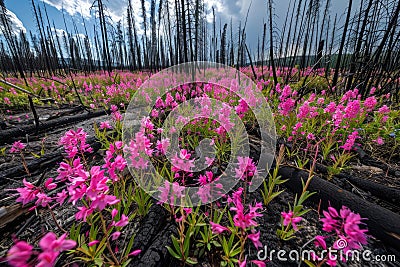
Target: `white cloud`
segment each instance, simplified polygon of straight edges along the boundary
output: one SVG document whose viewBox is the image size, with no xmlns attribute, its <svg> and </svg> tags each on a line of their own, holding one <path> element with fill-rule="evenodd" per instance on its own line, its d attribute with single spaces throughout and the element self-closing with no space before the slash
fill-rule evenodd
<svg viewBox="0 0 400 267">
<path fill-rule="evenodd" d="M 57 0 L 42 0 L 42 3 L 43 2 L 54 7 L 59 10 L 60 10 L 64 9 L 66 12 L 72 16 L 80 14 L 85 18 L 88 19 L 91 17 L 90 7 L 91 8 L 93 1 L 94 0 L 67 0 L 63 1 Z"/>
<path fill-rule="evenodd" d="M 66 0 L 62 1 L 58 0 L 40 0 L 43 2 L 54 7 L 60 11 L 64 9 L 68 14 L 72 16 L 77 15 L 82 15 L 85 19 L 89 19 L 93 17 L 97 9 L 96 7 L 91 8 L 95 0 Z M 104 0 L 103 4 L 106 8 L 106 14 L 115 22 L 123 19 L 126 14 L 127 2 L 129 0 L 109 0 L 111 1 Z M 134 10 L 136 10 L 140 7 L 136 4 L 139 3 L 140 5 L 140 1 L 134 0 L 133 1 Z M 97 5 L 97 3 L 94 4 Z"/>
<path fill-rule="evenodd" d="M 18 35 L 20 32 L 21 31 L 26 32 L 26 29 L 23 24 L 19 19 L 14 13 L 7 9 L 6 8 L 6 13 L 5 15 L 7 16 L 9 24 L 10 24 L 11 30 L 14 35 Z M 0 9 L 1 14 L 0 15 L 3 15 L 3 11 L 4 10 Z M 2 23 L 0 26 L 2 31 Z"/>
<path fill-rule="evenodd" d="M 65 33 L 66 35 L 66 31 L 64 29 L 52 28 L 51 29 L 55 36 L 57 36 L 61 38 Z"/>
</svg>

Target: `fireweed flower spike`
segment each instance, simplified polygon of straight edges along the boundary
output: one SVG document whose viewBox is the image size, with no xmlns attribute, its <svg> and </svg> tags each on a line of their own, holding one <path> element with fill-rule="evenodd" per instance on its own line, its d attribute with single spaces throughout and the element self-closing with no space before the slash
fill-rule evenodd
<svg viewBox="0 0 400 267">
<path fill-rule="evenodd" d="M 25 267 L 29 266 L 27 263 L 30 258 L 31 258 L 33 246 L 24 241 L 17 241 L 11 248 L 8 252 L 7 255 L 7 260 L 10 265 L 14 267 Z"/>
<path fill-rule="evenodd" d="M 335 240 L 332 245 L 332 248 L 336 250 L 341 250 L 345 253 L 351 253 L 352 250 L 361 250 L 363 245 L 367 244 L 367 234 L 366 236 L 367 229 L 360 228 L 364 219 L 358 214 L 353 212 L 345 206 L 342 206 L 339 212 L 334 207 L 329 207 L 327 211 L 323 211 L 324 217 L 320 219 L 323 224 L 322 230 L 330 234 L 327 236 L 321 236 L 319 235 L 314 238 L 314 246 L 324 248 L 322 249 L 327 249 L 328 245 L 327 246 L 328 237 L 334 237 Z M 338 258 L 328 256 L 324 258 L 314 254 L 314 260 L 318 262 L 325 262 L 330 266 L 337 266 L 337 260 L 345 261 L 345 258 Z"/>
<path fill-rule="evenodd" d="M 14 142 L 10 150 L 10 153 L 20 153 L 26 146 L 26 144 L 25 144 L 20 141 L 15 141 L 17 142 Z"/>
<path fill-rule="evenodd" d="M 291 211 L 287 212 L 281 212 L 281 213 L 283 220 L 283 225 L 285 226 L 289 226 L 287 225 L 291 224 L 294 230 L 297 231 L 298 231 L 297 223 L 299 223 L 302 219 L 302 217 L 293 217 L 293 212 Z"/>
<path fill-rule="evenodd" d="M 49 232 L 44 236 L 43 236 L 39 242 L 39 246 L 41 249 L 41 251 L 37 257 L 38 262 L 36 266 L 45 267 L 49 267 L 54 266 L 56 260 L 60 253 L 64 251 L 69 250 L 75 247 L 76 243 L 75 241 L 66 239 L 67 234 L 64 234 L 58 238 L 53 232 Z M 16 267 L 33 266 L 28 264 L 28 262 L 33 255 L 33 246 L 32 246 L 24 241 L 17 241 L 13 247 L 8 251 L 7 256 L 7 260 L 10 265 Z"/>
<path fill-rule="evenodd" d="M 214 234 L 220 234 L 224 232 L 224 231 L 228 231 L 230 230 L 226 227 L 222 226 L 219 224 L 212 222 L 210 222 L 211 227 L 213 235 Z"/>
</svg>

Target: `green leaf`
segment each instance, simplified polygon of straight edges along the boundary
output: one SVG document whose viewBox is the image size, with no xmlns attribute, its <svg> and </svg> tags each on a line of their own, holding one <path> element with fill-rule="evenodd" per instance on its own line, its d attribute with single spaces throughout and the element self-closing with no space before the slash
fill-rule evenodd
<svg viewBox="0 0 400 267">
<path fill-rule="evenodd" d="M 240 246 L 236 248 L 231 250 L 230 252 L 230 256 L 233 257 L 240 253 L 241 251 L 241 250 Z"/>
<path fill-rule="evenodd" d="M 193 265 L 198 263 L 197 259 L 193 258 L 187 258 L 186 261 L 186 263 L 191 264 Z"/>
<path fill-rule="evenodd" d="M 29 152 L 36 158 L 40 158 L 41 156 L 33 152 Z"/>
<path fill-rule="evenodd" d="M 172 236 L 172 241 L 174 246 L 176 250 L 176 251 L 180 251 L 180 246 L 178 241 L 176 237 Z"/>
<path fill-rule="evenodd" d="M 122 265 L 121 267 L 125 267 L 128 266 L 128 265 L 131 261 L 133 259 L 127 259 Z"/>
<path fill-rule="evenodd" d="M 221 243 L 215 240 L 212 240 L 211 242 L 214 246 L 219 248 L 220 247 L 222 246 Z"/>
<path fill-rule="evenodd" d="M 171 247 L 167 246 L 166 247 L 167 249 L 170 254 L 175 258 L 181 260 L 181 256 L 178 255 Z"/>
<path fill-rule="evenodd" d="M 135 236 L 133 235 L 130 239 L 128 245 L 126 246 L 123 254 L 125 258 L 128 254 L 129 254 L 131 250 L 133 245 L 134 239 Z"/>
<path fill-rule="evenodd" d="M 302 260 L 310 267 L 315 267 L 317 266 L 313 263 L 307 260 Z"/>
<path fill-rule="evenodd" d="M 225 254 L 225 255 L 229 255 L 229 250 L 227 242 L 225 237 L 222 237 L 222 247 Z"/>
<path fill-rule="evenodd" d="M 103 266 L 104 263 L 102 259 L 100 258 L 96 258 L 95 260 L 94 258 L 94 263 L 98 266 L 100 267 Z"/>
</svg>

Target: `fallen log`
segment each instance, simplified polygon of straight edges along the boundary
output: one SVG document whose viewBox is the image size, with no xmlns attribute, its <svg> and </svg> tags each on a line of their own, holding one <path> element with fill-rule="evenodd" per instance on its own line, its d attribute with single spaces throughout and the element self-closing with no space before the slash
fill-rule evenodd
<svg viewBox="0 0 400 267">
<path fill-rule="evenodd" d="M 368 225 L 369 233 L 371 234 L 385 243 L 392 246 L 397 249 L 400 249 L 400 215 L 386 209 L 378 205 L 369 202 L 317 176 L 314 176 L 309 185 L 308 190 L 312 192 L 317 192 L 309 199 L 318 203 L 321 201 L 321 207 L 325 209 L 330 205 L 339 210 L 343 205 L 360 214 L 364 218 L 368 219 L 364 221 Z M 301 193 L 302 189 L 302 181 L 305 183 L 309 175 L 308 172 L 292 167 L 285 166 L 279 168 L 278 174 L 288 180 L 284 185 L 292 191 L 296 193 Z"/>
<path fill-rule="evenodd" d="M 27 167 L 30 173 L 43 170 L 50 166 L 54 166 L 55 163 L 63 160 L 63 156 L 60 149 L 60 151 L 53 152 L 46 154 L 39 158 L 27 162 Z M 27 175 L 27 174 L 23 165 L 21 164 L 20 164 L 16 166 L 5 170 L 1 172 L 0 173 L 0 185 L 3 185 L 10 181 L 8 178 L 12 178 Z"/>
<path fill-rule="evenodd" d="M 149 212 L 143 219 L 139 227 L 140 231 L 136 234 L 132 248 L 135 249 L 139 249 L 142 251 L 139 256 L 132 261 L 128 266 L 143 267 L 154 267 L 171 266 L 166 263 L 171 262 L 171 257 L 166 247 L 167 246 L 172 246 L 172 242 L 171 235 L 176 235 L 177 233 L 176 225 L 175 225 L 167 220 L 168 216 L 168 212 L 160 205 L 153 204 L 150 208 Z"/>
<path fill-rule="evenodd" d="M 373 195 L 379 198 L 387 201 L 394 204 L 399 204 L 400 202 L 400 190 L 396 188 L 390 187 L 371 181 L 367 179 L 364 179 L 357 177 L 344 174 L 338 174 L 340 175 L 336 175 L 336 177 L 347 180 L 348 181 L 365 191 L 369 192 Z"/>
<path fill-rule="evenodd" d="M 103 111 L 99 111 L 71 116 L 64 117 L 48 121 L 41 122 L 37 128 L 33 125 L 28 125 L 21 127 L 3 130 L 0 133 L 0 144 L 5 144 L 18 137 L 25 137 L 25 135 L 34 134 L 36 131 L 41 132 L 57 127 L 64 126 L 73 123 L 86 120 L 92 118 L 107 115 L 107 111 L 101 110 Z"/>
<path fill-rule="evenodd" d="M 154 238 L 151 245 L 148 248 L 143 254 L 139 260 L 130 263 L 128 266 L 143 267 L 156 267 L 173 266 L 177 263 L 172 264 L 173 259 L 167 249 L 167 246 L 172 247 L 173 245 L 171 236 L 173 235 L 177 236 L 177 230 L 176 226 L 172 223 L 168 223 Z"/>
<path fill-rule="evenodd" d="M 33 206 L 32 203 L 27 204 L 29 205 L 22 206 L 22 204 L 18 203 L 7 207 L 0 207 L 0 229 L 4 228 L 6 225 L 12 222 L 17 218 L 23 215 L 28 213 L 30 208 Z"/>
<path fill-rule="evenodd" d="M 361 178 L 343 173 L 335 175 L 335 177 L 346 180 L 363 190 L 370 192 L 374 196 L 387 201 L 391 203 L 396 204 L 400 203 L 400 189 L 395 188 L 386 186 L 379 183 L 374 182 L 370 180 Z M 328 173 L 326 166 L 317 163 L 316 168 L 317 170 L 325 174 Z"/>
<path fill-rule="evenodd" d="M 154 238 L 161 230 L 167 223 L 166 219 L 167 215 L 167 212 L 162 206 L 153 204 L 150 208 L 149 211 L 142 221 L 139 228 L 140 230 L 136 235 L 132 247 L 135 249 L 139 249 L 144 252 L 151 244 L 151 242 Z"/>
<path fill-rule="evenodd" d="M 30 172 L 39 172 L 44 170 L 49 167 L 55 166 L 55 163 L 60 162 L 64 159 L 62 148 L 57 150 L 57 151 L 49 153 L 37 159 L 27 162 L 27 167 Z M 15 167 L 8 169 L 4 171 L 0 172 L 0 185 L 6 184 L 12 178 L 27 175 L 24 167 L 22 164 Z M 88 137 L 87 142 L 93 149 L 92 153 L 97 152 L 101 148 L 101 144 L 97 140 L 97 139 L 93 137 Z"/>
<path fill-rule="evenodd" d="M 400 177 L 400 170 L 391 167 L 387 164 L 383 162 L 373 158 L 369 155 L 361 148 L 357 146 L 354 146 L 354 149 L 357 154 L 359 159 L 362 164 L 379 168 L 385 172 L 396 177 Z"/>
</svg>

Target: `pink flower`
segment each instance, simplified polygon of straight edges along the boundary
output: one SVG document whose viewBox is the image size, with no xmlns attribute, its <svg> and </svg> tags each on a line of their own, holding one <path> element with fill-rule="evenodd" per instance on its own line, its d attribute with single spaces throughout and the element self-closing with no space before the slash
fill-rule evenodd
<svg viewBox="0 0 400 267">
<path fill-rule="evenodd" d="M 241 262 L 242 261 L 238 261 L 239 267 L 246 267 L 247 264 L 246 259 L 245 260 Z"/>
<path fill-rule="evenodd" d="M 5 104 L 10 105 L 11 105 L 11 102 L 9 98 L 8 97 L 4 97 L 3 99 Z"/>
<path fill-rule="evenodd" d="M 296 131 L 302 127 L 304 125 L 300 122 L 296 123 L 296 124 L 293 128 L 294 131 Z"/>
<path fill-rule="evenodd" d="M 248 236 L 247 237 L 252 241 L 254 245 L 257 249 L 262 246 L 262 244 L 259 240 L 260 236 L 260 232 L 256 232 L 258 233 L 248 234 Z"/>
<path fill-rule="evenodd" d="M 384 105 L 378 109 L 378 112 L 381 114 L 386 114 L 390 112 L 389 106 L 388 108 L 387 105 Z"/>
<path fill-rule="evenodd" d="M 197 195 L 199 195 L 200 199 L 202 202 L 203 203 L 207 203 L 208 201 L 211 197 L 211 188 L 209 184 L 205 184 L 207 185 L 200 186 L 198 189 Z"/>
<path fill-rule="evenodd" d="M 323 223 L 323 227 L 322 229 L 327 232 L 330 232 L 336 229 L 338 222 L 329 212 L 325 211 L 323 211 L 325 218 L 322 218 L 321 220 Z"/>
<path fill-rule="evenodd" d="M 118 210 L 114 208 L 111 213 L 112 219 L 114 219 L 114 217 L 118 214 Z"/>
<path fill-rule="evenodd" d="M 291 98 L 287 98 L 286 100 L 282 101 L 281 102 L 278 107 L 281 112 L 281 113 L 283 116 L 287 116 L 293 108 L 295 105 L 295 100 Z"/>
<path fill-rule="evenodd" d="M 315 238 L 315 239 L 314 243 L 316 247 L 323 247 L 321 248 L 325 249 L 327 248 L 325 240 L 325 237 L 321 236 L 322 235 L 317 235 Z"/>
<path fill-rule="evenodd" d="M 121 234 L 121 232 L 117 231 L 111 234 L 111 239 L 114 240 L 118 239 Z"/>
<path fill-rule="evenodd" d="M 117 106 L 113 104 L 114 105 L 111 105 L 110 109 L 112 113 L 117 112 L 118 111 L 118 107 Z"/>
<path fill-rule="evenodd" d="M 57 184 L 53 183 L 53 178 L 50 178 L 46 180 L 45 185 L 46 189 L 51 190 L 56 188 L 57 186 Z"/>
<path fill-rule="evenodd" d="M 65 200 L 68 196 L 67 192 L 64 188 L 61 192 L 57 193 L 57 197 L 56 195 L 55 199 L 61 206 L 63 204 Z"/>
<path fill-rule="evenodd" d="M 214 158 L 205 157 L 205 159 L 207 167 L 212 165 L 214 161 Z"/>
<path fill-rule="evenodd" d="M 77 207 L 79 211 L 75 215 L 76 220 L 81 220 L 81 219 L 85 222 L 86 222 L 87 216 L 91 215 L 93 213 L 94 209 L 90 208 L 82 207 Z"/>
<path fill-rule="evenodd" d="M 43 252 L 39 254 L 38 258 L 39 260 L 39 264 L 38 262 L 37 267 L 53 267 L 56 260 L 59 254 L 59 252 L 53 251 L 43 251 Z"/>
<path fill-rule="evenodd" d="M 104 122 L 100 122 L 100 124 L 99 128 L 102 129 L 112 129 L 112 127 L 109 123 L 108 121 L 102 121 Z"/>
<path fill-rule="evenodd" d="M 375 142 L 379 145 L 383 145 L 384 143 L 383 139 L 381 138 L 383 137 L 378 136 L 377 139 L 373 140 Z"/>
<path fill-rule="evenodd" d="M 336 109 L 336 103 L 334 102 L 330 102 L 326 107 L 324 110 L 325 113 L 334 113 Z"/>
<path fill-rule="evenodd" d="M 230 210 L 237 212 L 236 213 L 233 218 L 234 224 L 237 227 L 241 228 L 245 230 L 250 227 L 254 226 L 258 226 L 258 224 L 255 220 L 256 217 L 259 217 L 263 215 L 257 211 L 262 208 L 262 204 L 260 203 L 256 203 L 255 206 L 249 205 L 249 210 L 247 213 L 244 209 L 243 203 L 242 202 L 241 195 L 243 191 L 243 188 L 239 188 L 236 192 L 233 193 L 232 197 L 227 200 L 233 204 L 233 207 L 230 208 Z"/>
<path fill-rule="evenodd" d="M 220 234 L 225 231 L 230 231 L 227 227 L 221 226 L 221 225 L 210 221 L 210 223 L 213 235 L 214 234 Z"/>
<path fill-rule="evenodd" d="M 18 153 L 22 151 L 26 146 L 26 144 L 25 144 L 20 141 L 15 141 L 17 142 L 14 142 L 11 149 L 10 148 L 10 153 Z"/>
<path fill-rule="evenodd" d="M 57 237 L 53 232 L 49 232 L 39 241 L 39 245 L 43 251 L 55 251 L 60 252 L 74 248 L 76 246 L 76 242 L 72 240 L 66 240 L 67 233 L 66 235 L 66 233 L 62 235 L 57 239 Z"/>
<path fill-rule="evenodd" d="M 370 96 L 372 97 L 368 97 L 364 102 L 364 105 L 367 109 L 367 111 L 372 111 L 375 107 L 377 103 L 377 101 L 375 97 L 376 96 Z"/>
<path fill-rule="evenodd" d="M 340 147 L 342 148 L 346 151 L 348 151 L 352 150 L 353 147 L 355 143 L 355 141 L 358 137 L 359 139 L 358 133 L 357 131 L 353 131 L 355 132 L 351 132 L 353 133 L 349 135 L 347 139 L 345 144 L 342 146 Z"/>
<path fill-rule="evenodd" d="M 164 185 L 159 187 L 158 190 L 160 193 L 158 197 L 159 197 L 159 201 L 158 204 L 166 203 L 168 200 L 169 193 L 170 189 L 170 183 L 166 180 L 165 179 Z"/>
<path fill-rule="evenodd" d="M 8 252 L 7 255 L 7 259 L 8 263 L 12 266 L 18 267 L 27 266 L 27 262 L 30 258 L 32 254 L 32 252 L 33 246 L 24 241 L 17 241 L 11 248 Z"/>
<path fill-rule="evenodd" d="M 238 178 L 242 180 L 244 180 L 248 177 L 253 177 L 257 172 L 256 164 L 253 161 L 250 157 L 243 157 L 239 156 L 237 157 L 238 163 L 238 168 L 235 168 L 236 174 L 236 178 Z"/>
<path fill-rule="evenodd" d="M 328 258 L 326 262 L 328 264 L 326 265 L 332 266 L 336 266 L 337 264 L 337 260 L 334 258 Z"/>
<path fill-rule="evenodd" d="M 199 184 L 201 185 L 205 185 L 211 183 L 213 180 L 213 173 L 210 171 L 206 171 L 206 175 L 199 175 Z"/>
<path fill-rule="evenodd" d="M 339 213 L 333 207 L 329 207 L 327 211 L 323 211 L 325 218 L 320 219 L 323 223 L 323 230 L 329 232 L 336 232 L 338 239 L 334 244 L 334 248 L 341 249 L 345 252 L 349 250 L 361 248 L 360 244 L 367 244 L 367 239 L 366 234 L 367 230 L 359 227 L 362 223 L 363 218 L 358 214 L 354 213 L 344 206 L 343 205 Z M 342 245 L 338 243 L 340 239 L 343 241 L 345 241 L 346 247 L 340 246 Z"/>
<path fill-rule="evenodd" d="M 25 187 L 19 188 L 16 189 L 16 190 L 19 194 L 19 196 L 16 200 L 16 202 L 22 202 L 23 205 L 25 205 L 30 202 L 34 200 L 39 192 L 41 191 L 32 184 L 26 181 L 25 177 L 23 180 L 23 183 Z"/>
<path fill-rule="evenodd" d="M 108 179 L 104 174 L 105 171 L 100 169 L 100 166 L 93 166 L 90 171 L 91 178 L 89 187 L 87 188 L 86 192 L 87 198 L 88 196 L 91 200 L 95 200 L 98 196 L 98 195 L 108 191 L 109 188 L 107 184 Z"/>
<path fill-rule="evenodd" d="M 256 260 L 252 260 L 251 262 L 255 264 L 259 267 L 265 267 L 266 265 L 264 261 Z"/>
<path fill-rule="evenodd" d="M 281 213 L 283 220 L 283 225 L 286 226 L 290 224 L 291 224 L 294 230 L 297 231 L 298 229 L 297 225 L 296 224 L 300 222 L 302 219 L 302 217 L 293 217 L 294 215 L 292 211 L 288 211 L 290 212 L 281 212 Z"/>
<path fill-rule="evenodd" d="M 376 91 L 376 87 L 372 87 L 370 91 L 370 95 L 373 95 L 375 92 Z"/>
<path fill-rule="evenodd" d="M 76 131 L 72 130 L 72 129 L 67 132 L 66 132 L 64 136 L 60 138 L 60 144 L 63 145 L 64 149 L 67 154 L 68 158 L 74 158 L 77 154 L 79 152 L 84 153 L 88 152 L 92 152 L 92 148 L 87 144 L 86 143 L 87 134 L 82 128 L 78 128 Z"/>
<path fill-rule="evenodd" d="M 311 102 L 305 101 L 302 106 L 301 105 L 298 111 L 297 118 L 301 119 L 312 118 L 316 117 L 318 114 L 318 112 L 316 112 L 317 108 L 318 107 L 313 107 L 308 104 Z"/>
<path fill-rule="evenodd" d="M 91 208 L 96 209 L 102 210 L 108 205 L 113 205 L 119 202 L 120 200 L 115 197 L 116 196 L 104 194 L 101 194 L 96 197 L 96 198 L 91 204 Z"/>
<path fill-rule="evenodd" d="M 170 142 L 168 138 L 164 139 L 158 140 L 157 141 L 156 147 L 158 151 L 159 150 L 161 154 L 165 155 L 166 152 L 170 144 Z"/>
<path fill-rule="evenodd" d="M 315 135 L 313 133 L 309 133 L 307 136 L 307 139 L 310 140 L 315 140 Z"/>
<path fill-rule="evenodd" d="M 137 250 L 135 250 L 128 254 L 128 256 L 136 256 L 140 254 L 141 252 L 141 250 L 139 249 Z"/>
<path fill-rule="evenodd" d="M 36 195 L 38 199 L 37 200 L 35 203 L 36 206 L 40 206 L 45 207 L 50 203 L 52 199 L 50 197 L 43 193 L 39 193 Z"/>
<path fill-rule="evenodd" d="M 345 114 L 344 113 L 344 118 L 348 118 L 353 119 L 357 117 L 362 110 L 360 105 L 360 101 L 358 100 L 352 100 L 354 101 L 349 101 L 347 105 L 344 110 Z"/>
<path fill-rule="evenodd" d="M 178 157 L 177 153 L 172 159 L 171 162 L 173 166 L 172 165 L 172 170 L 173 172 L 182 171 L 190 172 L 190 169 L 194 167 L 194 159 L 190 160 L 191 154 L 185 149 L 181 149 Z"/>
<path fill-rule="evenodd" d="M 121 227 L 125 226 L 129 223 L 129 219 L 126 215 L 122 214 L 121 217 L 121 219 L 117 222 L 113 222 L 113 225 L 117 227 Z"/>
<path fill-rule="evenodd" d="M 88 243 L 89 248 L 90 247 L 95 245 L 101 242 L 97 240 L 94 240 Z"/>
</svg>

